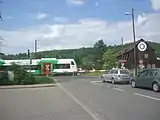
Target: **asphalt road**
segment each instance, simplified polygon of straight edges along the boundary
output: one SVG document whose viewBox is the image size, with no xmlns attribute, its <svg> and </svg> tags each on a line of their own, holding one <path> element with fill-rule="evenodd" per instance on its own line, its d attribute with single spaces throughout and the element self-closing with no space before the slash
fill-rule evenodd
<svg viewBox="0 0 160 120">
<path fill-rule="evenodd" d="M 139 89 L 137 88 L 132 88 L 128 85 L 113 85 L 99 82 L 99 78 L 93 77 L 84 77 L 78 76 L 80 77 L 57 77 L 58 82 L 57 87 L 53 88 L 36 88 L 26 89 L 4 90 L 0 90 L 0 120 L 160 120 L 160 93 L 155 93 L 150 90 Z"/>
</svg>

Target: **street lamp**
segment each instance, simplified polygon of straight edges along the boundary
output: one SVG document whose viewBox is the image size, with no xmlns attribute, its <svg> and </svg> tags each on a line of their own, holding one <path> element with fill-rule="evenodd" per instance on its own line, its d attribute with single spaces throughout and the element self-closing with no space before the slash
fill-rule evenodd
<svg viewBox="0 0 160 120">
<path fill-rule="evenodd" d="M 135 71 L 135 75 L 137 75 L 137 65 L 136 52 L 136 47 L 135 42 L 136 44 L 135 38 L 136 34 L 135 36 L 135 28 L 134 15 L 134 9 L 132 7 L 132 13 L 125 13 L 125 15 L 131 15 L 132 21 L 132 27 L 133 33 L 134 47 L 134 63 Z"/>
</svg>

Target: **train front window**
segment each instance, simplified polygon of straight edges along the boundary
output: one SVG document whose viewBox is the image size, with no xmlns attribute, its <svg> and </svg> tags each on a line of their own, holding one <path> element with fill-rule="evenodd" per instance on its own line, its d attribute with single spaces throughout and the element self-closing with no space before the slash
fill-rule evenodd
<svg viewBox="0 0 160 120">
<path fill-rule="evenodd" d="M 74 63 L 75 62 L 71 61 L 71 65 L 74 65 Z"/>
</svg>

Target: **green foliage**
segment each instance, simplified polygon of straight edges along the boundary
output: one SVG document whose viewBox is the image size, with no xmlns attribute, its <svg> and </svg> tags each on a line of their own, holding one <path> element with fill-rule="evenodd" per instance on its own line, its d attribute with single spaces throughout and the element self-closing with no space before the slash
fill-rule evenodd
<svg viewBox="0 0 160 120">
<path fill-rule="evenodd" d="M 14 82 L 9 80 L 8 78 L 8 74 L 7 71 L 2 71 L 4 72 L 0 72 L 0 85 L 13 85 L 14 83 Z"/>
<path fill-rule="evenodd" d="M 96 72 L 90 72 L 82 73 L 83 75 L 88 76 L 100 76 L 106 72 L 94 71 Z"/>
<path fill-rule="evenodd" d="M 40 84 L 38 82 L 32 74 L 29 73 L 27 74 L 26 75 L 21 82 L 21 84 L 25 85 L 38 84 Z"/>
<path fill-rule="evenodd" d="M 54 80 L 52 78 L 45 76 L 36 76 L 35 79 L 38 84 L 43 84 L 54 83 Z"/>
<path fill-rule="evenodd" d="M 88 57 L 84 57 L 83 59 L 82 57 L 82 67 L 85 69 L 92 69 L 93 63 L 92 65 L 91 59 L 90 61 Z"/>
<path fill-rule="evenodd" d="M 82 57 L 78 54 L 74 53 L 73 58 L 77 64 L 78 67 L 83 67 L 81 66 L 82 64 Z"/>
<path fill-rule="evenodd" d="M 39 84 L 51 83 L 55 82 L 50 78 L 45 76 L 40 76 L 36 77 L 32 75 L 33 74 L 27 72 L 22 66 L 17 65 L 13 63 L 9 70 L 9 71 L 13 71 L 14 75 L 14 79 L 15 80 L 11 81 L 8 79 L 8 75 L 7 70 L 3 72 L 0 72 L 0 85 L 14 85 L 12 84 L 19 85 L 24 85 Z"/>
<path fill-rule="evenodd" d="M 116 56 L 115 56 L 113 51 L 107 50 L 109 51 L 105 52 L 103 56 L 104 62 L 103 68 L 106 69 L 110 69 L 114 67 L 116 67 L 116 63 L 117 59 L 116 61 Z"/>
<path fill-rule="evenodd" d="M 18 65 L 17 65 L 13 63 L 11 67 L 10 66 L 10 71 L 13 71 L 14 75 L 14 83 L 17 84 L 23 84 L 23 81 L 26 79 L 33 79 L 30 77 L 29 76 L 27 72 L 22 66 Z"/>
</svg>

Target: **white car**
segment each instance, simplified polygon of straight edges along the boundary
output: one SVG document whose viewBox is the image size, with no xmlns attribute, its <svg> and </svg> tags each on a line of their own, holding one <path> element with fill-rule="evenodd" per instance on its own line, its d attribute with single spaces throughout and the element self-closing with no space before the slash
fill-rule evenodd
<svg viewBox="0 0 160 120">
<path fill-rule="evenodd" d="M 103 82 L 111 82 L 112 84 L 119 83 L 130 83 L 131 79 L 132 79 L 132 75 L 128 69 L 120 69 L 116 68 L 118 69 L 113 69 L 108 72 L 107 72 L 101 76 L 102 83 Z"/>
</svg>

